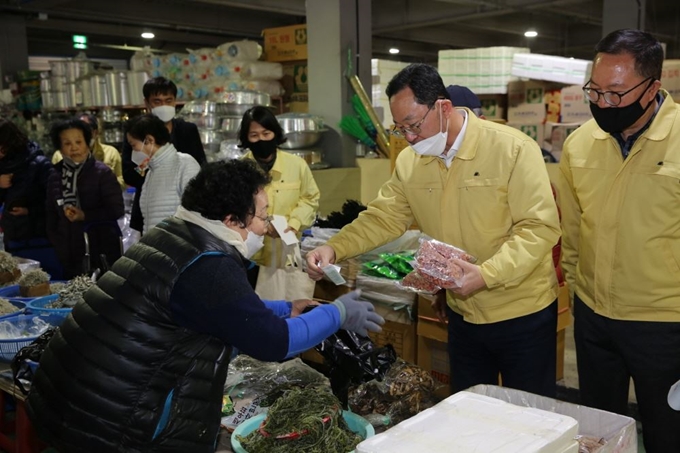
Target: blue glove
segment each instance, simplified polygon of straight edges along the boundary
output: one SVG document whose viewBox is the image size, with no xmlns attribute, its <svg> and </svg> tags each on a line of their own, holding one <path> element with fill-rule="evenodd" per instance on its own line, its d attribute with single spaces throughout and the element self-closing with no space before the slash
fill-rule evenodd
<svg viewBox="0 0 680 453">
<path fill-rule="evenodd" d="M 355 332 L 363 337 L 368 336 L 368 331 L 375 332 L 380 332 L 383 330 L 380 326 L 386 322 L 379 314 L 375 313 L 373 305 L 369 302 L 360 299 L 361 290 L 355 290 L 336 299 L 332 304 L 336 306 L 340 312 L 341 318 L 341 329 Z"/>
</svg>

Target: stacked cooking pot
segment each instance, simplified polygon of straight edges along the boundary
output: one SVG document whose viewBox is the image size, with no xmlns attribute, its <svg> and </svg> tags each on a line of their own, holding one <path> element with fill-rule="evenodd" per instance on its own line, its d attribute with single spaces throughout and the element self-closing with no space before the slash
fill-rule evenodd
<svg viewBox="0 0 680 453">
<path fill-rule="evenodd" d="M 320 140 L 325 129 L 323 121 L 320 117 L 314 115 L 302 113 L 287 113 L 276 116 L 278 121 L 282 127 L 285 136 L 287 140 L 280 146 L 283 150 L 302 158 L 307 162 L 311 169 L 321 169 L 328 168 L 330 165 L 323 161 L 323 154 L 320 148 L 315 147 Z"/>
<path fill-rule="evenodd" d="M 179 114 L 184 120 L 197 124 L 208 162 L 237 158 L 244 154 L 238 146 L 238 140 L 237 136 L 243 114 L 249 109 L 257 105 L 269 106 L 271 101 L 270 96 L 265 93 L 254 91 L 240 90 L 238 91 L 226 91 L 217 95 L 213 95 L 209 101 L 201 100 L 191 101 L 185 104 Z"/>
</svg>

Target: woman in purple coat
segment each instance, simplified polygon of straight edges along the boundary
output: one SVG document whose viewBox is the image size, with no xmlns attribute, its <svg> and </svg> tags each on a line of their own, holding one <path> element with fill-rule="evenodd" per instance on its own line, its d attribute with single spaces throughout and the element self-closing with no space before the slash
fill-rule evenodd
<svg viewBox="0 0 680 453">
<path fill-rule="evenodd" d="M 99 259 L 102 254 L 106 256 L 107 263 L 111 264 L 120 257 L 120 244 L 115 222 L 124 214 L 124 205 L 121 191 L 115 175 L 106 165 L 95 160 L 90 151 L 89 145 L 92 135 L 89 125 L 81 120 L 73 119 L 54 125 L 51 131 L 51 136 L 55 149 L 60 149 L 64 159 L 56 165 L 48 180 L 47 207 L 47 232 L 64 269 L 64 277 L 70 279 L 85 272 L 88 268 L 85 258 L 85 247 L 84 232 L 88 232 L 92 268 L 102 268 L 105 264 Z"/>
</svg>

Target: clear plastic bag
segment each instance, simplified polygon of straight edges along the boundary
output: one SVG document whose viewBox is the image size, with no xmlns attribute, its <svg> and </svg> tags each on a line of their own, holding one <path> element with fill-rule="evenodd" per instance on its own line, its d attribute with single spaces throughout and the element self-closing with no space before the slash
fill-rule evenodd
<svg viewBox="0 0 680 453">
<path fill-rule="evenodd" d="M 230 364 L 228 375 L 225 385 L 221 424 L 229 430 L 233 430 L 244 421 L 263 412 L 290 387 L 306 387 L 312 385 L 328 386 L 329 382 L 327 378 L 304 363 L 298 358 L 281 363 L 271 362 L 262 362 L 241 353 Z"/>
<path fill-rule="evenodd" d="M 0 339 L 7 340 L 11 340 L 32 337 L 37 337 L 44 333 L 48 328 L 53 327 L 39 317 L 35 317 L 27 322 L 21 322 L 17 323 L 8 321 L 0 321 Z"/>
<path fill-rule="evenodd" d="M 390 424 L 396 424 L 434 405 L 436 401 L 434 393 L 441 385 L 436 383 L 429 373 L 415 365 L 408 363 L 401 359 L 397 359 L 387 372 L 382 381 L 372 380 L 351 389 L 349 395 L 349 405 L 352 411 L 360 415 L 379 414 L 386 417 L 381 418 L 374 415 L 369 418 L 376 418 L 383 426 L 387 420 Z"/>
<path fill-rule="evenodd" d="M 395 282 L 395 285 L 401 289 L 421 294 L 428 294 L 430 295 L 435 294 L 442 289 L 442 288 L 434 283 L 429 279 L 420 274 L 416 269 L 405 276 L 402 280 Z"/>
<path fill-rule="evenodd" d="M 460 248 L 432 239 L 421 239 L 420 246 L 416 254 L 414 267 L 419 273 L 423 277 L 431 283 L 442 288 L 460 286 L 464 273 L 463 269 L 459 265 L 454 262 L 454 258 L 463 260 L 473 263 L 477 262 L 476 258 Z"/>
</svg>

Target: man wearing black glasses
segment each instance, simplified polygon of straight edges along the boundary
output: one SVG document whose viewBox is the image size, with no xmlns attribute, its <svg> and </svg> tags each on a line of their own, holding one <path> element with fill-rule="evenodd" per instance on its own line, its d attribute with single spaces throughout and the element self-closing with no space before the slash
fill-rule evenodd
<svg viewBox="0 0 680 453">
<path fill-rule="evenodd" d="M 559 191 L 563 228 L 563 268 L 574 298 L 575 335 L 580 392 L 582 404 L 623 414 L 627 413 L 630 378 L 634 383 L 643 429 L 644 442 L 647 453 L 680 451 L 680 413 L 672 411 L 666 400 L 670 386 L 680 378 L 680 108 L 661 86 L 663 51 L 660 43 L 650 34 L 637 30 L 620 30 L 610 33 L 597 44 L 591 79 L 584 87 L 594 119 L 586 123 L 568 137 L 563 147 Z"/>
<path fill-rule="evenodd" d="M 477 264 L 455 261 L 465 271 L 461 284 L 441 293 L 436 306 L 441 318 L 447 318 L 452 391 L 459 391 L 477 384 L 497 384 L 499 372 L 505 386 L 554 397 L 556 389 L 556 356 L 557 284 L 551 251 L 560 235 L 557 210 L 539 146 L 526 135 L 515 129 L 478 118 L 470 109 L 454 107 L 437 69 L 423 64 L 413 64 L 399 72 L 388 84 L 387 91 L 396 132 L 411 144 L 399 154 L 392 178 L 383 185 L 378 196 L 359 217 L 323 246 L 307 253 L 308 273 L 314 278 L 321 278 L 320 266 L 361 254 L 401 236 L 415 221 L 424 233 L 436 239 L 462 248 L 477 258 Z"/>
</svg>

